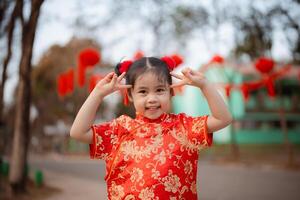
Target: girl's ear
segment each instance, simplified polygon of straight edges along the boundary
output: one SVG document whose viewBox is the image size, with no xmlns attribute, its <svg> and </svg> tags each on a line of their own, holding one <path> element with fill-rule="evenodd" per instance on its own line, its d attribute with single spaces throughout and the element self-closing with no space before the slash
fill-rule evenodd
<svg viewBox="0 0 300 200">
<path fill-rule="evenodd" d="M 171 97 L 175 96 L 175 93 L 173 88 L 171 88 L 170 91 Z"/>
<path fill-rule="evenodd" d="M 133 100 L 131 96 L 132 95 L 128 95 L 128 98 L 130 102 L 133 102 Z"/>
<path fill-rule="evenodd" d="M 132 102 L 133 102 L 132 95 L 132 91 L 131 90 L 133 89 L 129 88 L 131 89 L 128 89 L 127 93 L 129 101 Z"/>
</svg>

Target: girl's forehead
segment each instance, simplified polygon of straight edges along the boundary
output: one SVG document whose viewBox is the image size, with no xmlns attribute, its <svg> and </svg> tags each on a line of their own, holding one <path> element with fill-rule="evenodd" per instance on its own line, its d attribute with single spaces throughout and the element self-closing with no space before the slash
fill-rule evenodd
<svg viewBox="0 0 300 200">
<path fill-rule="evenodd" d="M 166 85 L 167 83 L 167 81 L 162 79 L 163 78 L 159 77 L 155 74 L 151 72 L 148 72 L 143 74 L 139 76 L 138 76 L 135 82 L 135 86 L 146 85 Z"/>
</svg>

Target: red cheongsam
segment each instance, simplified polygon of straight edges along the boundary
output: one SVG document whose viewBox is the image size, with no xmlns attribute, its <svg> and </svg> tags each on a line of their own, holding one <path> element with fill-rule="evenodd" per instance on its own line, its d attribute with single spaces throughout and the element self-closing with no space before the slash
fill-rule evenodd
<svg viewBox="0 0 300 200">
<path fill-rule="evenodd" d="M 178 199 L 193 200 L 197 199 L 196 179 L 197 169 L 198 154 L 200 150 L 212 144 L 212 134 L 208 134 L 206 124 L 207 116 L 191 117 L 184 114 L 163 114 L 157 119 L 151 120 L 138 114 L 135 120 L 127 116 L 123 115 L 115 119 L 110 122 L 92 126 L 93 132 L 93 141 L 90 145 L 90 152 L 91 158 L 102 159 L 106 161 L 106 178 L 108 193 L 108 198 L 112 200 L 129 200 L 133 199 L 152 200 Z"/>
</svg>

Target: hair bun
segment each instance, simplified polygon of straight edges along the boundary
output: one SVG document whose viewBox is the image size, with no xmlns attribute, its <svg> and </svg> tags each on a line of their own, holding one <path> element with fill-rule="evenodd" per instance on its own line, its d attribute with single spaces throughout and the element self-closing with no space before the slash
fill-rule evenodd
<svg viewBox="0 0 300 200">
<path fill-rule="evenodd" d="M 132 64 L 133 62 L 129 60 L 128 60 L 118 63 L 116 67 L 115 66 L 115 71 L 117 75 L 121 75 L 123 72 L 127 72 Z"/>
</svg>

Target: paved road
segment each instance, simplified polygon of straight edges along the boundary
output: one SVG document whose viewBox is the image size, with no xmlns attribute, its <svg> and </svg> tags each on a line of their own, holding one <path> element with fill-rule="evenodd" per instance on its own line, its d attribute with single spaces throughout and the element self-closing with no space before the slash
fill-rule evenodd
<svg viewBox="0 0 300 200">
<path fill-rule="evenodd" d="M 199 163 L 198 184 L 199 199 L 204 200 L 276 200 L 300 200 L 300 171 L 286 171 L 272 168 L 246 167 L 234 165 L 218 165 L 203 161 Z M 30 159 L 31 165 L 35 168 L 47 169 L 47 170 L 74 176 L 86 181 L 86 180 L 104 182 L 105 167 L 103 161 L 98 161 L 85 159 L 58 157 L 54 159 L 46 157 L 47 158 L 38 158 Z"/>
</svg>

